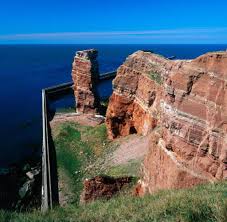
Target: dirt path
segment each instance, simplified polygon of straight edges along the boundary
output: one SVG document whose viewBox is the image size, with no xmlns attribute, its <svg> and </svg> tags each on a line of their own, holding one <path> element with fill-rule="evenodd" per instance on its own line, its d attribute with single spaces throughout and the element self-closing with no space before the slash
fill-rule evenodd
<svg viewBox="0 0 227 222">
<path fill-rule="evenodd" d="M 96 162 L 87 167 L 90 168 L 97 168 L 100 172 L 108 170 L 114 169 L 119 166 L 122 171 L 125 175 L 125 170 L 132 175 L 137 174 L 137 168 L 140 167 L 140 164 L 143 160 L 144 156 L 148 151 L 149 136 L 142 136 L 134 134 L 128 136 L 117 139 L 110 143 L 110 145 L 113 146 L 112 152 L 110 147 L 110 152 L 106 155 L 101 158 L 98 158 Z M 59 126 L 63 123 L 68 122 L 73 122 L 78 123 L 85 126 L 92 126 L 94 127 L 104 122 L 105 118 L 100 116 L 84 115 L 79 115 L 75 113 L 61 113 L 55 115 L 53 120 L 51 121 L 52 135 L 58 135 L 60 128 Z M 75 200 L 75 196 L 72 190 L 72 182 L 70 177 L 62 170 L 62 172 L 59 172 L 59 191 L 60 205 L 63 206 Z M 138 165 L 134 165 L 135 161 Z"/>
<path fill-rule="evenodd" d="M 148 143 L 149 139 L 148 136 L 141 136 L 134 134 L 126 137 L 115 140 L 115 144 L 116 143 L 120 144 L 115 151 L 109 155 L 106 159 L 106 164 L 104 165 L 123 165 L 128 163 L 129 161 L 134 160 L 141 160 L 148 151 Z M 76 122 L 82 125 L 91 126 L 95 127 L 96 126 L 104 122 L 104 117 L 100 116 L 85 115 L 85 114 L 81 115 L 76 113 L 63 113 L 59 114 L 56 114 L 54 118 L 51 122 L 51 126 L 53 130 L 56 126 L 62 123 L 67 122 Z"/>
<path fill-rule="evenodd" d="M 112 154 L 107 160 L 111 165 L 121 165 L 126 164 L 130 161 L 135 160 L 142 160 L 144 156 L 148 151 L 149 136 L 140 136 L 135 134 L 133 135 L 129 135 L 128 137 L 120 139 L 119 142 L 120 145 L 119 146 Z"/>
</svg>

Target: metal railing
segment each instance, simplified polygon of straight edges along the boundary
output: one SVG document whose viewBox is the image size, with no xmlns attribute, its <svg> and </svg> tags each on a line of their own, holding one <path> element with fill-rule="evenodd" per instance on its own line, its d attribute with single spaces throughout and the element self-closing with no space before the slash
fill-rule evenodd
<svg viewBox="0 0 227 222">
<path fill-rule="evenodd" d="M 56 152 L 53 141 L 51 133 L 50 123 L 49 123 L 52 117 L 49 108 L 49 100 L 56 100 L 66 95 L 73 93 L 73 81 L 68 83 L 64 83 L 59 85 L 46 88 L 42 90 L 42 121 L 43 135 L 42 158 L 42 203 L 41 208 L 42 212 L 46 212 L 48 209 L 52 209 L 54 205 L 58 205 L 59 203 L 58 185 L 57 170 L 57 165 Z M 116 76 L 116 71 L 113 71 L 100 75 L 99 80 L 102 81 L 107 80 L 112 78 Z"/>
<path fill-rule="evenodd" d="M 41 210 L 44 212 L 48 210 L 50 208 L 51 210 L 56 203 L 57 205 L 59 201 L 58 196 L 58 191 L 57 172 L 56 174 L 57 168 L 56 157 L 54 145 L 52 139 L 52 138 L 49 121 L 49 117 L 48 112 L 49 114 L 48 105 L 48 95 L 45 89 L 43 89 L 42 92 L 42 111 L 43 137 L 42 158 L 42 201 Z"/>
<path fill-rule="evenodd" d="M 108 72 L 103 74 L 99 76 L 99 80 L 107 80 L 112 78 L 116 76 L 116 71 L 111 71 L 113 72 Z"/>
</svg>

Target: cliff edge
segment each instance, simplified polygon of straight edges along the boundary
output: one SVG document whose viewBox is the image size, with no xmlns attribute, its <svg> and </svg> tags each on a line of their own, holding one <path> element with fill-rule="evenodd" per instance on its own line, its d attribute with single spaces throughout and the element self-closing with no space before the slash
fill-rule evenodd
<svg viewBox="0 0 227 222">
<path fill-rule="evenodd" d="M 116 77 L 113 82 L 114 91 L 110 99 L 106 117 L 106 123 L 108 131 L 108 136 L 112 139 L 134 133 L 150 136 L 149 151 L 144 161 L 143 168 L 142 193 L 146 191 L 153 192 L 163 189 L 189 187 L 198 184 L 210 181 L 211 182 L 227 178 L 227 134 L 227 52 L 218 52 L 208 53 L 193 60 L 170 60 L 158 55 L 148 52 L 138 51 L 128 57 L 124 64 L 119 67 Z"/>
</svg>

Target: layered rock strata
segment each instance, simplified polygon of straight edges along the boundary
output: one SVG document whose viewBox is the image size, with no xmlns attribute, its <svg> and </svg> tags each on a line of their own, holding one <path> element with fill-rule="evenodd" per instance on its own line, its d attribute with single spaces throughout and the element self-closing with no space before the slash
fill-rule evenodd
<svg viewBox="0 0 227 222">
<path fill-rule="evenodd" d="M 99 101 L 98 96 L 96 92 L 96 84 L 98 80 L 99 76 L 99 70 L 98 63 L 97 59 L 98 53 L 96 50 L 92 49 L 90 50 L 78 51 L 75 56 L 74 61 L 72 65 L 72 77 L 74 84 L 74 92 L 76 100 L 76 108 L 77 112 L 81 113 L 92 114 L 96 113 L 96 110 L 99 105 Z"/>
<path fill-rule="evenodd" d="M 111 139 L 121 136 L 125 136 L 132 133 L 147 134 L 152 129 L 157 126 L 157 122 L 160 114 L 159 104 L 162 97 L 162 80 L 158 73 L 164 73 L 166 69 L 169 65 L 168 61 L 161 57 L 150 53 L 140 51 L 128 57 L 124 64 L 118 69 L 116 77 L 113 82 L 113 87 L 114 91 L 110 99 L 106 117 L 106 122 L 108 130 L 108 134 Z"/>
<path fill-rule="evenodd" d="M 148 52 L 138 51 L 127 58 L 126 62 L 118 69 L 117 75 L 113 83 L 114 89 L 107 112 L 107 117 L 106 121 L 108 130 L 108 134 L 110 138 L 114 138 L 127 135 L 131 133 L 150 134 L 150 151 L 144 160 L 143 173 L 144 177 L 142 182 L 143 188 L 147 190 L 151 193 L 160 189 L 188 187 L 205 182 L 226 179 L 227 175 L 227 79 L 227 52 L 216 52 L 203 55 L 193 60 L 178 60 L 172 61 Z"/>
</svg>

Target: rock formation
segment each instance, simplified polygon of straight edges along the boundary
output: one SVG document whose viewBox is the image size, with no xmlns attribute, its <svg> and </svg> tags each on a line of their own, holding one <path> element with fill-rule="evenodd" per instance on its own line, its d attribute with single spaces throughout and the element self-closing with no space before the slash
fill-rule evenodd
<svg viewBox="0 0 227 222">
<path fill-rule="evenodd" d="M 117 193 L 123 188 L 127 185 L 129 185 L 132 181 L 132 177 L 112 178 L 113 177 L 103 176 L 97 176 L 91 179 L 86 179 L 84 182 L 84 187 L 80 200 L 81 203 L 86 203 L 102 198 L 108 199 L 110 198 Z"/>
<path fill-rule="evenodd" d="M 96 50 L 92 49 L 90 50 L 78 51 L 76 54 L 72 67 L 72 77 L 74 84 L 74 92 L 76 100 L 76 108 L 77 112 L 82 113 L 87 113 L 92 114 L 96 113 L 96 110 L 99 105 L 99 101 L 98 96 L 96 92 L 96 88 L 95 87 L 99 77 L 99 71 L 97 59 L 98 52 Z"/>
<path fill-rule="evenodd" d="M 107 112 L 107 117 L 106 121 L 108 130 L 109 138 L 115 138 L 119 136 L 125 136 L 131 133 L 147 134 L 152 129 L 156 127 L 158 118 L 160 114 L 159 106 L 159 102 L 162 95 L 162 88 L 161 84 L 162 80 L 158 73 L 163 73 L 169 65 L 168 61 L 161 57 L 150 53 L 139 51 L 129 57 L 123 65 L 118 69 L 116 77 L 113 82 L 113 87 L 114 91 L 110 99 L 110 100 Z"/>
<path fill-rule="evenodd" d="M 118 70 L 115 80 L 113 81 L 114 91 L 111 97 L 107 113 L 106 121 L 109 137 L 113 139 L 119 136 L 123 136 L 133 133 L 150 134 L 149 152 L 144 161 L 143 172 L 142 189 L 149 191 L 151 193 L 161 189 L 189 187 L 197 184 L 225 179 L 227 178 L 227 75 L 227 52 L 220 52 L 208 53 L 193 60 L 169 60 L 163 57 L 148 52 L 138 51 L 127 58 L 125 62 Z"/>
</svg>

